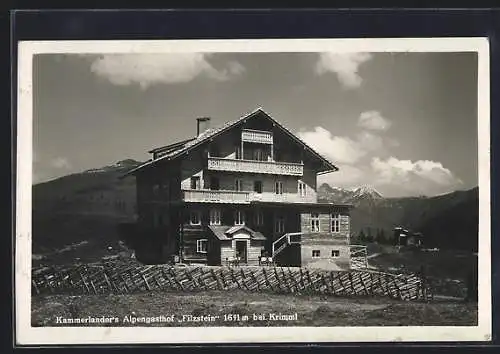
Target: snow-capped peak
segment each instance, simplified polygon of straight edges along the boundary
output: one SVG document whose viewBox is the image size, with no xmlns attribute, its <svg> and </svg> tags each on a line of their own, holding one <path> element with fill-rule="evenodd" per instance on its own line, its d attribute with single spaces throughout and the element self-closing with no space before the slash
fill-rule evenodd
<svg viewBox="0 0 500 354">
<path fill-rule="evenodd" d="M 353 195 L 353 197 L 369 196 L 375 198 L 383 198 L 382 194 L 375 189 L 374 187 L 366 185 L 364 185 L 352 189 Z"/>
</svg>

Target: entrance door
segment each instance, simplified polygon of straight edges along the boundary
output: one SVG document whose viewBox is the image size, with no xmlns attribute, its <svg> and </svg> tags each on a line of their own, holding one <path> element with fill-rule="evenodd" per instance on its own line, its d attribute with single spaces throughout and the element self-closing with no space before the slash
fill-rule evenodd
<svg viewBox="0 0 500 354">
<path fill-rule="evenodd" d="M 240 259 L 238 260 L 243 263 L 247 263 L 247 242 L 246 240 L 244 241 L 236 241 L 236 257 Z"/>
</svg>

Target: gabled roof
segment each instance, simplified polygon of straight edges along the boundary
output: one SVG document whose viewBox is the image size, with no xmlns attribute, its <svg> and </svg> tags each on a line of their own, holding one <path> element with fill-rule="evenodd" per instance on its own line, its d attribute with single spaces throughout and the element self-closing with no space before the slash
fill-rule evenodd
<svg viewBox="0 0 500 354">
<path fill-rule="evenodd" d="M 248 227 L 244 226 L 223 226 L 209 225 L 208 227 L 217 238 L 222 241 L 227 241 L 232 240 L 232 235 L 239 230 L 244 229 L 250 233 L 251 239 L 256 240 L 266 240 L 262 233 L 253 230 Z"/>
<path fill-rule="evenodd" d="M 237 225 L 228 229 L 228 230 L 224 232 L 229 235 L 232 235 L 239 231 L 244 230 L 251 234 L 253 233 L 253 230 L 244 225 Z"/>
<path fill-rule="evenodd" d="M 255 110 L 235 120 L 227 122 L 220 126 L 215 128 L 211 128 L 202 133 L 197 138 L 187 139 L 178 143 L 171 144 L 164 147 L 150 150 L 150 152 L 155 152 L 163 149 L 167 150 L 171 147 L 178 146 L 178 148 L 172 150 L 157 159 L 150 160 L 139 166 L 127 172 L 125 175 L 130 175 L 153 165 L 161 161 L 167 160 L 172 160 L 190 151 L 200 145 L 227 131 L 233 127 L 247 120 L 260 114 L 262 114 L 273 123 L 280 128 L 291 138 L 298 143 L 302 145 L 323 162 L 327 167 L 329 168 L 321 173 L 335 171 L 339 170 L 335 165 L 306 144 L 303 140 L 300 139 L 273 118 L 260 107 Z"/>
<path fill-rule="evenodd" d="M 175 143 L 160 147 L 154 148 L 148 151 L 148 153 L 163 152 L 161 151 L 172 150 L 176 150 L 181 148 L 187 143 L 197 138 L 190 138 Z"/>
</svg>

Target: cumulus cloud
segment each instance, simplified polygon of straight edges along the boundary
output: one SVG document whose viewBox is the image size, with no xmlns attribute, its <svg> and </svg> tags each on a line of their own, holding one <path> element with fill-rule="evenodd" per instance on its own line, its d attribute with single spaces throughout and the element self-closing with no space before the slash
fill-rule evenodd
<svg viewBox="0 0 500 354">
<path fill-rule="evenodd" d="M 335 165 L 340 169 L 334 173 L 321 175 L 318 176 L 318 180 L 319 184 L 323 183 L 327 183 L 333 186 L 338 187 L 347 188 L 359 185 L 364 184 L 367 179 L 368 174 L 364 167 L 364 166 L 357 167 L 352 165 L 346 164 L 337 164 Z"/>
<path fill-rule="evenodd" d="M 103 55 L 95 59 L 91 65 L 91 71 L 95 74 L 108 80 L 115 85 L 126 85 L 137 84 L 144 89 L 152 85 L 163 83 L 164 84 L 171 84 L 188 82 L 199 76 L 204 76 L 217 81 L 225 81 L 244 73 L 245 69 L 241 64 L 235 61 L 228 62 L 223 68 L 217 69 L 207 60 L 211 54 L 199 53 L 143 54 L 109 54 Z"/>
<path fill-rule="evenodd" d="M 440 162 L 428 160 L 419 160 L 415 161 L 398 159 L 390 155 L 390 149 L 400 144 L 395 140 L 383 138 L 379 135 L 369 130 L 363 130 L 353 137 L 335 136 L 329 131 L 322 127 L 316 127 L 312 130 L 300 131 L 296 135 L 313 148 L 319 153 L 327 158 L 340 168 L 337 172 L 320 176 L 319 183 L 327 182 L 334 186 L 347 188 L 367 184 L 372 185 L 387 196 L 435 195 L 452 191 L 460 188 L 464 183 Z M 380 156 L 390 156 L 385 159 Z"/>
<path fill-rule="evenodd" d="M 67 169 L 71 168 L 71 164 L 70 163 L 67 159 L 62 157 L 60 157 L 53 159 L 50 163 L 50 164 L 53 168 L 60 169 Z"/>
<path fill-rule="evenodd" d="M 382 131 L 386 131 L 391 127 L 392 123 L 387 119 L 382 116 L 380 112 L 376 111 L 368 111 L 361 113 L 358 119 L 358 126 L 365 129 Z"/>
<path fill-rule="evenodd" d="M 357 135 L 357 143 L 359 148 L 367 152 L 370 151 L 380 151 L 385 148 L 384 143 L 384 139 L 380 136 L 367 131 L 363 131 Z"/>
<path fill-rule="evenodd" d="M 362 83 L 362 79 L 358 72 L 361 65 L 371 59 L 372 55 L 369 53 L 364 53 L 360 52 L 356 53 L 333 53 L 328 52 L 320 54 L 318 62 L 316 64 L 316 73 L 321 74 L 332 72 L 336 74 L 340 82 L 345 88 L 350 89 L 358 88 Z"/>
<path fill-rule="evenodd" d="M 318 126 L 311 131 L 298 131 L 297 136 L 319 153 L 330 159 L 335 163 L 353 163 L 357 161 L 367 153 L 360 145 L 359 142 L 356 141 L 347 137 L 333 136 L 330 131 Z"/>
<path fill-rule="evenodd" d="M 391 157 L 385 160 L 376 157 L 371 160 L 371 167 L 374 173 L 374 177 L 379 185 L 392 185 L 404 189 L 409 192 L 424 194 L 436 194 L 451 191 L 459 187 L 463 182 L 453 174 L 450 170 L 446 168 L 439 162 L 427 160 L 419 160 L 414 162 L 410 160 L 400 160 L 394 157 Z"/>
<path fill-rule="evenodd" d="M 303 130 L 298 132 L 297 136 L 319 153 L 328 158 L 335 163 L 355 163 L 368 154 L 372 152 L 382 152 L 385 148 L 384 139 L 377 135 L 367 131 L 363 131 L 359 133 L 353 138 L 342 136 L 335 136 L 329 131 L 322 127 L 318 126 L 311 130 Z"/>
</svg>

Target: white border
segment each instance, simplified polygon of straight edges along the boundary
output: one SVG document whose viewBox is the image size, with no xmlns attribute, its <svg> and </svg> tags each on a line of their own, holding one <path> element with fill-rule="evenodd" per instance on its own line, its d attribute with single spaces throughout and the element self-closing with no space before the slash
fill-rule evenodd
<svg viewBox="0 0 500 354">
<path fill-rule="evenodd" d="M 490 216 L 490 144 L 489 47 L 487 38 L 402 38 L 398 39 L 309 39 L 215 40 L 119 41 L 47 41 L 19 42 L 18 51 L 17 164 L 17 195 L 15 271 L 16 309 L 16 343 L 20 345 L 92 344 L 200 343 L 307 342 L 426 341 L 491 341 L 491 328 L 490 239 L 491 235 Z M 478 53 L 478 151 L 480 212 L 479 235 L 479 307 L 478 326 L 456 327 L 436 326 L 416 327 L 273 327 L 222 327 L 182 328 L 177 327 L 153 328 L 136 327 L 132 328 L 112 327 L 103 328 L 89 327 L 63 327 L 43 328 L 31 327 L 31 214 L 32 166 L 32 63 L 34 55 L 40 53 L 132 53 L 203 52 L 328 52 L 458 52 L 465 51 Z"/>
</svg>

